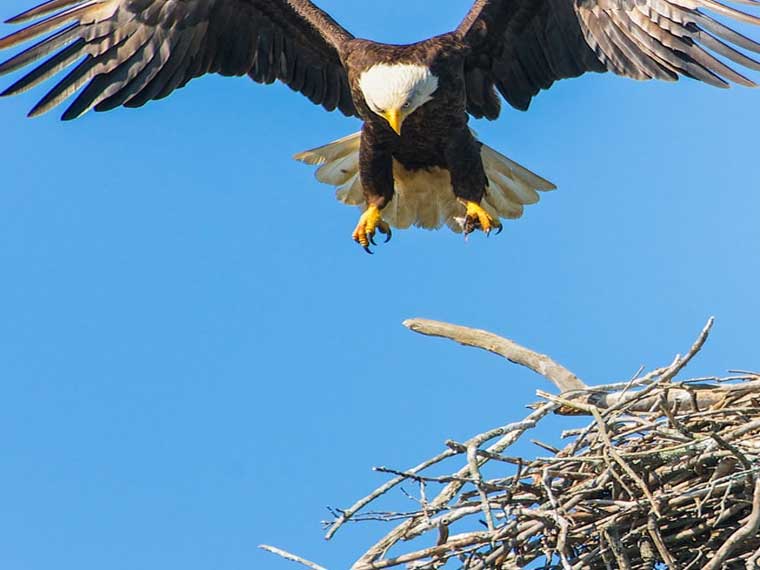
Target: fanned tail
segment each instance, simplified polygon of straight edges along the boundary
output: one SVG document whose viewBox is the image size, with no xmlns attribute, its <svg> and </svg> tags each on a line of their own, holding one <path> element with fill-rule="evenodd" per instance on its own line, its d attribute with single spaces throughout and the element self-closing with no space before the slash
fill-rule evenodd
<svg viewBox="0 0 760 570">
<path fill-rule="evenodd" d="M 404 229 L 412 225 L 434 230 L 445 224 L 455 232 L 462 232 L 461 221 L 465 214 L 465 206 L 458 201 L 452 191 L 449 171 L 437 167 L 423 170 L 411 171 L 394 160 L 395 196 L 383 210 L 383 217 L 391 226 Z M 488 186 L 481 204 L 493 218 L 514 219 L 522 216 L 524 206 L 539 202 L 539 192 L 557 189 L 555 185 L 486 145 L 482 143 L 481 156 L 488 181 Z M 355 133 L 333 142 L 295 155 L 295 159 L 311 165 L 320 165 L 315 174 L 319 181 L 335 187 L 338 200 L 346 204 L 360 206 L 363 211 L 366 207 L 359 175 L 359 150 L 361 133 Z"/>
</svg>

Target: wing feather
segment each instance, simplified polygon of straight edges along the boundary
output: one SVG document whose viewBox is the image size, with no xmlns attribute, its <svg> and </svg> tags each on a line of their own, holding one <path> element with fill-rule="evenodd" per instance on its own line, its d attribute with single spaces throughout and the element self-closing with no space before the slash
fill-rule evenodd
<svg viewBox="0 0 760 570">
<path fill-rule="evenodd" d="M 16 48 L 40 36 L 47 36 L 0 64 L 0 75 L 10 73 L 31 65 L 38 65 L 5 90 L 2 95 L 21 93 L 71 67 L 70 71 L 36 104 L 29 115 L 43 114 L 72 96 L 77 95 L 62 116 L 65 120 L 75 118 L 93 108 L 101 112 L 121 105 L 135 107 L 166 96 L 192 79 L 207 73 L 235 76 L 247 75 L 257 82 L 267 84 L 279 80 L 329 110 L 338 109 L 346 115 L 356 115 L 346 73 L 340 58 L 342 46 L 354 37 L 308 0 L 50 0 L 8 20 L 10 24 L 28 23 L 24 27 L 0 39 L 0 50 Z"/>
<path fill-rule="evenodd" d="M 146 54 L 144 64 L 135 75 L 115 92 L 94 102 L 94 108 L 98 111 L 106 111 L 124 105 L 144 89 L 164 66 L 170 57 L 171 44 L 166 41 L 151 42 L 146 45 Z M 158 30 L 156 34 L 161 34 L 162 30 Z"/>
<path fill-rule="evenodd" d="M 5 23 L 14 24 L 23 23 L 38 17 L 44 16 L 58 10 L 64 9 L 72 5 L 80 3 L 82 0 L 50 0 L 13 17 L 7 19 Z"/>
<path fill-rule="evenodd" d="M 42 58 L 73 41 L 78 37 L 77 24 L 71 24 L 21 52 L 3 63 L 0 67 L 0 74 L 10 73 L 24 67 L 29 64 Z"/>
<path fill-rule="evenodd" d="M 139 73 L 149 56 L 146 52 L 152 52 L 153 46 L 147 37 L 139 46 L 128 46 L 126 50 L 121 50 L 121 54 L 115 54 L 109 68 L 105 64 L 101 71 L 94 71 L 92 79 L 65 111 L 62 117 L 65 120 L 79 116 L 95 106 L 101 101 L 119 92 L 132 79 Z M 127 55 L 127 50 L 132 51 L 132 55 Z"/>
<path fill-rule="evenodd" d="M 760 16 L 735 8 L 731 3 L 760 9 L 758 0 L 733 0 L 726 2 L 715 0 L 478 0 L 454 33 L 472 49 L 465 66 L 469 113 L 494 119 L 498 114 L 498 106 L 485 101 L 484 94 L 496 87 L 510 104 L 525 110 L 534 96 L 557 80 L 578 76 L 584 73 L 609 71 L 635 79 L 677 80 L 679 76 L 690 77 L 718 87 L 727 87 L 731 83 L 753 87 L 757 84 L 729 65 L 735 64 L 752 69 L 760 69 L 760 63 L 740 50 L 760 53 L 760 44 L 715 19 L 708 12 L 743 24 L 760 25 Z"/>
<path fill-rule="evenodd" d="M 722 56 L 742 66 L 755 70 L 760 71 L 760 62 L 739 51 L 707 32 L 699 31 L 699 42 L 708 48 Z"/>
<path fill-rule="evenodd" d="M 82 49 L 86 42 L 80 38 L 76 42 L 61 50 L 34 69 L 25 75 L 3 91 L 0 96 L 8 96 L 22 93 L 32 88 L 41 82 L 58 73 L 81 58 Z"/>
</svg>

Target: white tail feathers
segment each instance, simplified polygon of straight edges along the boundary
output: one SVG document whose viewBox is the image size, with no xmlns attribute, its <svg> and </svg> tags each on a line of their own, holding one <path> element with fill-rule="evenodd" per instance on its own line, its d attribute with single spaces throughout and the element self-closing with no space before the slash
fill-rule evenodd
<svg viewBox="0 0 760 570">
<path fill-rule="evenodd" d="M 424 170 L 410 171 L 394 160 L 395 196 L 382 212 L 384 220 L 394 227 L 407 228 L 413 225 L 430 229 L 440 228 L 444 223 L 457 233 L 462 231 L 462 220 L 465 214 L 465 206 L 457 200 L 452 190 L 449 171 L 437 167 Z M 493 218 L 516 219 L 523 214 L 523 206 L 539 202 L 539 191 L 554 190 L 556 186 L 484 144 L 481 148 L 481 156 L 488 180 L 488 186 L 481 204 Z M 341 202 L 366 208 L 359 175 L 359 150 L 361 133 L 355 133 L 326 145 L 297 154 L 294 159 L 313 165 L 321 165 L 316 172 L 318 181 L 337 187 L 336 196 Z"/>
</svg>

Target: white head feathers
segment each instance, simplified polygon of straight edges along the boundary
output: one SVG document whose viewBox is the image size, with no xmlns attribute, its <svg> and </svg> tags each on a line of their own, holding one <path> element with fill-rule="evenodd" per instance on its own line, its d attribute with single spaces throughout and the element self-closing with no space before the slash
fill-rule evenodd
<svg viewBox="0 0 760 570">
<path fill-rule="evenodd" d="M 438 86 L 438 78 L 432 74 L 429 68 L 421 65 L 405 64 L 378 64 L 365 71 L 359 79 L 359 84 L 366 102 L 372 111 L 381 116 L 392 110 L 397 110 L 406 116 L 431 99 Z"/>
</svg>

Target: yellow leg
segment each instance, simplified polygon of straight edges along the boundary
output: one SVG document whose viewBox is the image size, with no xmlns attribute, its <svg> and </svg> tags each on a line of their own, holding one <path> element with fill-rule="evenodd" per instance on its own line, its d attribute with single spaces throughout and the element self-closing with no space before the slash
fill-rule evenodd
<svg viewBox="0 0 760 570">
<path fill-rule="evenodd" d="M 464 201 L 466 208 L 466 212 L 464 228 L 464 233 L 468 234 L 478 228 L 488 235 L 493 229 L 497 230 L 497 234 L 501 232 L 503 226 L 497 218 L 495 219 L 489 215 L 487 211 L 482 208 L 478 203 L 471 201 Z"/>
<path fill-rule="evenodd" d="M 374 205 L 370 205 L 361 216 L 357 225 L 352 235 L 353 239 L 362 246 L 367 253 L 372 253 L 369 247 L 370 244 L 375 245 L 374 238 L 376 230 L 386 235 L 385 243 L 391 239 L 391 230 L 389 225 L 382 219 L 379 208 Z"/>
</svg>

